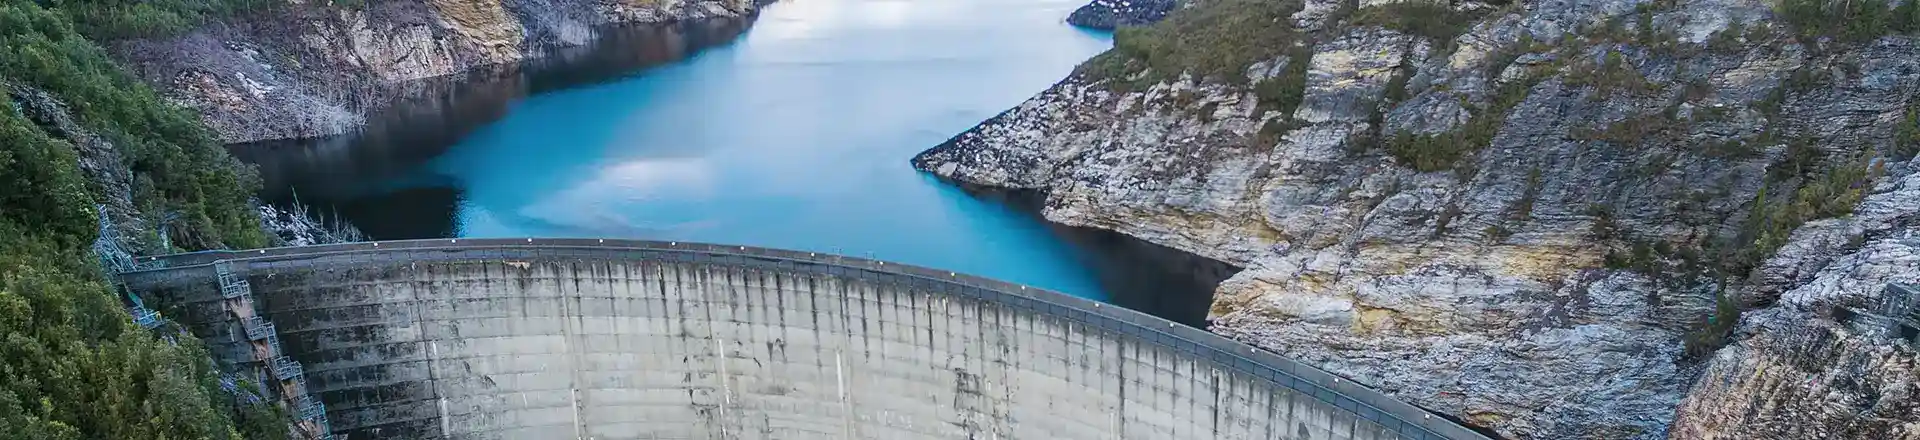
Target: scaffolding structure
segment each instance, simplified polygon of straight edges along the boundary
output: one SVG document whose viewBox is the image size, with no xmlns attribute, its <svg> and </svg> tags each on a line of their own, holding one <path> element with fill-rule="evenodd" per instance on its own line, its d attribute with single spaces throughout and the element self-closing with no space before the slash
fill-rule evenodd
<svg viewBox="0 0 1920 440">
<path fill-rule="evenodd" d="M 303 377 L 304 373 L 302 366 L 297 362 L 285 356 L 276 356 L 271 359 L 269 363 L 270 370 L 276 379 L 285 381 Z"/>
<path fill-rule="evenodd" d="M 226 299 L 239 299 L 246 298 L 250 299 L 251 291 L 248 281 L 242 276 L 237 275 L 233 270 L 229 262 L 222 260 L 214 265 L 222 297 Z"/>
<path fill-rule="evenodd" d="M 260 316 L 253 316 L 246 318 L 243 322 L 245 333 L 250 341 L 261 341 L 269 338 L 273 338 L 275 343 L 273 345 L 277 351 L 277 337 L 274 337 L 276 329 L 273 323 Z"/>
</svg>

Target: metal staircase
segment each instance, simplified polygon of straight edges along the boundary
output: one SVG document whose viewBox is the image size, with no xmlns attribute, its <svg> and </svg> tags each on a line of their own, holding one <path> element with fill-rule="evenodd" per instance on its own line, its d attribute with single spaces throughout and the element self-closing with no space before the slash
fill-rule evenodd
<svg viewBox="0 0 1920 440">
<path fill-rule="evenodd" d="M 324 404 L 307 390 L 303 365 L 284 355 L 274 323 L 259 314 L 254 303 L 250 284 L 244 275 L 236 272 L 232 261 L 220 260 L 213 264 L 222 306 L 234 317 L 240 320 L 247 343 L 254 346 L 252 360 L 260 363 L 274 379 L 279 380 L 281 401 L 295 410 L 299 416 L 298 428 L 308 432 L 313 439 L 333 440 Z M 139 296 L 125 286 L 119 275 L 130 271 L 154 269 L 164 266 L 165 261 L 150 258 L 143 263 L 121 247 L 103 206 L 100 206 L 100 230 L 92 249 L 108 274 L 112 288 L 127 300 L 129 313 L 136 324 L 145 329 L 156 329 L 166 322 L 158 312 L 147 307 Z M 262 396 L 240 388 L 236 376 L 224 373 L 218 379 L 221 389 L 248 403 L 261 403 Z M 174 343 L 173 334 L 162 334 L 163 339 Z"/>
<path fill-rule="evenodd" d="M 215 269 L 222 297 L 229 300 L 238 299 L 250 299 L 251 293 L 250 285 L 245 278 L 234 273 L 230 262 L 222 260 L 214 264 Z"/>
<path fill-rule="evenodd" d="M 280 400 L 299 414 L 299 426 L 315 439 L 328 440 L 333 438 L 324 405 L 313 395 L 308 392 L 303 365 L 284 354 L 275 323 L 258 313 L 248 279 L 236 270 L 232 262 L 221 259 L 213 264 L 217 284 L 224 306 L 233 317 L 238 318 L 247 341 L 254 347 L 253 358 L 278 385 Z"/>
<path fill-rule="evenodd" d="M 276 329 L 273 323 L 262 317 L 256 316 L 252 316 L 243 320 L 245 333 L 250 341 L 259 341 L 273 337 L 277 343 L 277 337 L 275 337 Z"/>
</svg>

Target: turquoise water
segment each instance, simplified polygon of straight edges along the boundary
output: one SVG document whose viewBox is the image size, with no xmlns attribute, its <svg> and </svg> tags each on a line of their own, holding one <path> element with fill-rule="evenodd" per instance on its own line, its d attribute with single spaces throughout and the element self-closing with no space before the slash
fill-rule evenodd
<svg viewBox="0 0 1920 440">
<path fill-rule="evenodd" d="M 746 34 L 734 41 L 622 80 L 535 95 L 509 105 L 504 117 L 471 133 L 424 166 L 424 173 L 394 184 L 403 187 L 423 182 L 458 187 L 453 224 L 462 237 L 624 237 L 730 243 L 857 255 L 972 273 L 1097 298 L 1106 297 L 1092 268 L 1045 224 L 999 204 L 975 199 L 909 168 L 909 157 L 1019 102 L 1066 75 L 1078 63 L 1110 46 L 1108 36 L 1072 28 L 1061 21 L 1079 2 L 1072 0 L 787 0 L 768 6 Z"/>
</svg>

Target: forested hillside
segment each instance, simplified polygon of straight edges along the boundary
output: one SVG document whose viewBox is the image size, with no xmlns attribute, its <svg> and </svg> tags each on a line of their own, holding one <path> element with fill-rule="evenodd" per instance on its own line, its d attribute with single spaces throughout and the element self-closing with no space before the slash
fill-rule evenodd
<svg viewBox="0 0 1920 440">
<path fill-rule="evenodd" d="M 9 104 L 0 110 L 0 339 L 0 439 L 285 438 L 286 416 L 266 405 L 240 405 L 218 385 L 214 366 L 196 339 L 166 327 L 151 332 L 133 324 L 90 250 L 105 214 L 123 239 L 118 246 L 152 252 L 255 246 L 266 243 L 247 201 L 256 184 L 251 172 L 227 156 L 196 116 L 171 104 L 116 65 L 97 42 L 106 39 L 182 31 L 200 20 L 231 12 L 233 7 L 186 1 L 59 1 L 0 0 L 0 85 Z"/>
</svg>

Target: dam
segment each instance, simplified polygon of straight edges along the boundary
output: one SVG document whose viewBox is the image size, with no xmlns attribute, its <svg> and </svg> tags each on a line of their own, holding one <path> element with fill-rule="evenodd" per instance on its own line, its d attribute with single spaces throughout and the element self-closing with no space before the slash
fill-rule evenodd
<svg viewBox="0 0 1920 440">
<path fill-rule="evenodd" d="M 1482 439 L 1473 431 L 1350 381 L 1192 327 L 1082 298 L 947 271 L 827 254 L 680 242 L 579 239 L 439 239 L 196 253 L 142 258 L 118 280 L 156 306 L 158 313 L 197 335 L 231 375 L 259 384 L 262 395 L 285 402 L 317 437 L 491 439 Z"/>
</svg>

